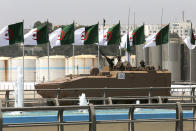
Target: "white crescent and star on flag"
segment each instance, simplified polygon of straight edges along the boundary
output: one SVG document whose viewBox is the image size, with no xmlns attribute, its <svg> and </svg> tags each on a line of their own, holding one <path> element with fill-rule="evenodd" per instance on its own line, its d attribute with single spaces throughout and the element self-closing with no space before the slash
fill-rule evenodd
<svg viewBox="0 0 196 131">
<path fill-rule="evenodd" d="M 10 40 L 9 36 L 8 32 L 9 34 L 8 27 L 7 25 L 5 28 L 4 26 L 4 28 L 0 30 L 0 47 L 5 46 L 9 46 L 9 38 Z"/>
<path fill-rule="evenodd" d="M 38 30 L 36 29 L 38 28 L 35 28 L 31 30 L 26 34 L 24 36 L 24 45 L 37 45 L 37 40 L 39 39 L 40 35 Z"/>
<path fill-rule="evenodd" d="M 127 45 L 127 34 L 124 34 L 121 38 L 121 42 L 119 48 L 120 49 L 126 49 Z M 133 46 L 133 40 L 134 34 L 131 32 L 129 32 L 129 42 L 130 46 Z"/>
<path fill-rule="evenodd" d="M 184 39 L 184 41 L 185 43 L 189 49 L 194 49 L 196 46 L 196 42 L 195 40 L 195 44 L 194 46 L 191 42 L 190 36 Z M 196 34 L 194 34 L 194 38 L 196 41 Z"/>
<path fill-rule="evenodd" d="M 62 28 L 59 28 L 57 29 L 51 33 L 49 35 L 49 39 L 51 47 L 52 48 L 56 46 L 60 46 L 61 44 L 60 40 L 61 42 L 61 36 Z"/>
</svg>

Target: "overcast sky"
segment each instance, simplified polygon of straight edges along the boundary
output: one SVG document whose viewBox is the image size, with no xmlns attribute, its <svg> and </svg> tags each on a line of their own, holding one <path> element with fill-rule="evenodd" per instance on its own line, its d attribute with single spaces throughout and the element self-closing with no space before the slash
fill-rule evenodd
<svg viewBox="0 0 196 131">
<path fill-rule="evenodd" d="M 24 20 L 25 24 L 25 28 L 32 26 L 37 20 L 44 21 L 48 18 L 51 23 L 56 24 L 67 24 L 72 23 L 73 20 L 80 24 L 89 25 L 94 24 L 98 22 L 102 23 L 102 19 L 105 18 L 107 24 L 115 24 L 120 20 L 122 24 L 127 24 L 128 10 L 129 7 L 131 11 L 130 18 L 130 24 L 133 24 L 133 13 L 135 10 L 136 16 L 136 24 L 140 24 L 144 22 L 147 24 L 161 24 L 161 7 L 164 11 L 163 16 L 163 23 L 167 23 L 182 20 L 182 9 L 185 13 L 185 19 L 191 19 L 194 26 L 196 23 L 196 0 L 2 0 L 0 1 L 1 9 L 0 7 L 1 16 L 0 27 L 20 21 Z"/>
</svg>

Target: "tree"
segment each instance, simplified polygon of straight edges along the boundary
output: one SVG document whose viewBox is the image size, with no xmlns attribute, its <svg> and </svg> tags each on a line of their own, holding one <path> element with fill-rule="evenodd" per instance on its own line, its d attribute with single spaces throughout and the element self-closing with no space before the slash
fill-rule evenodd
<svg viewBox="0 0 196 131">
<path fill-rule="evenodd" d="M 34 24 L 33 28 L 35 28 L 39 26 L 47 23 L 47 21 L 46 21 L 43 23 L 39 22 L 41 21 L 36 21 Z M 50 34 L 52 31 L 52 23 L 48 22 L 48 30 Z"/>
<path fill-rule="evenodd" d="M 33 28 L 35 28 L 43 24 L 39 21 L 36 21 L 34 24 Z"/>
</svg>

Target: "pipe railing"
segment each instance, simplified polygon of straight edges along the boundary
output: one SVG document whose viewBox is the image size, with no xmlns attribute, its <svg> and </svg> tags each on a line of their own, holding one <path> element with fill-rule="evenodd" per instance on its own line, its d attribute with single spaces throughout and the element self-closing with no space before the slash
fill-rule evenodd
<svg viewBox="0 0 196 131">
<path fill-rule="evenodd" d="M 80 90 L 86 92 L 84 91 L 93 90 L 98 91 L 103 90 L 103 97 L 87 97 L 87 100 L 92 101 L 103 101 L 103 102 L 105 105 L 107 100 L 109 102 L 107 103 L 112 103 L 113 100 L 148 100 L 149 105 L 152 101 L 154 99 L 158 100 L 159 103 L 162 103 L 162 99 L 175 99 L 173 98 L 182 99 L 187 98 L 191 99 L 192 103 L 196 102 L 195 101 L 195 87 L 173 87 L 175 88 L 167 87 L 140 87 L 138 88 L 78 88 L 60 89 L 44 89 L 28 90 L 24 90 L 28 92 L 50 91 L 55 91 L 56 93 L 56 98 L 35 98 L 34 96 L 34 99 L 25 99 L 24 102 L 43 101 L 55 101 L 58 106 L 59 104 L 59 102 L 62 101 L 78 101 L 78 98 L 75 97 L 71 98 L 68 97 L 64 98 L 60 98 L 60 92 L 67 91 L 76 91 Z M 107 91 L 114 90 L 144 90 L 144 89 L 148 91 L 148 95 L 146 96 L 120 96 L 106 97 L 106 95 Z M 191 96 L 180 95 L 170 96 L 152 96 L 152 94 L 151 92 L 155 90 L 159 90 L 162 89 L 182 89 L 186 89 L 184 90 L 190 89 L 191 93 L 190 91 Z M 10 99 L 10 92 L 12 92 L 15 90 L 4 90 L 6 91 L 0 90 L 0 92 L 4 92 L 5 98 L 4 102 L 6 107 L 9 107 L 10 102 L 13 102 L 14 100 L 15 99 Z"/>
<path fill-rule="evenodd" d="M 196 115 L 195 110 L 196 112 L 196 104 L 194 103 L 182 103 L 176 102 L 178 103 L 157 104 L 129 104 L 109 105 L 96 105 L 90 104 L 87 106 L 68 106 L 38 107 L 33 107 L 13 108 L 7 108 L 1 107 L 0 110 L 0 131 L 2 131 L 4 127 L 5 128 L 12 127 L 24 127 L 45 126 L 57 126 L 57 131 L 63 131 L 65 125 L 89 125 L 89 131 L 96 131 L 96 128 L 97 124 L 121 123 L 127 123 L 128 125 L 128 131 L 134 131 L 135 127 L 134 125 L 137 121 L 137 123 L 144 122 L 175 122 L 175 131 L 183 131 L 183 121 L 193 121 L 193 130 L 195 130 L 195 125 Z M 36 111 L 58 111 L 57 117 L 57 121 L 55 122 L 49 122 L 29 123 L 23 123 L 15 124 L 17 123 L 4 124 L 3 121 L 2 113 L 7 112 L 11 112 L 13 111 L 27 111 L 27 112 L 31 111 L 35 112 Z M 158 119 L 135 119 L 134 116 L 134 110 L 137 108 L 144 108 L 171 109 L 175 109 L 176 111 L 176 118 L 166 119 L 162 118 Z M 97 120 L 96 117 L 96 110 L 108 110 L 110 109 L 127 109 L 129 110 L 128 115 L 128 119 L 118 120 Z M 89 117 L 89 121 L 74 121 L 66 122 L 68 121 L 63 121 L 63 111 L 68 110 L 81 110 L 83 109 L 87 109 L 88 111 Z M 189 107 L 193 108 L 193 118 L 184 119 L 183 116 L 183 107 Z"/>
<path fill-rule="evenodd" d="M 146 89 L 144 90 L 155 89 L 172 89 L 170 90 L 177 89 L 195 89 L 196 87 L 138 87 L 122 88 L 110 88 L 104 87 L 106 88 L 65 88 L 61 89 L 63 88 L 53 89 L 36 89 L 24 90 L 27 91 L 58 91 L 56 90 L 65 91 L 75 91 L 79 90 L 77 91 L 92 90 L 142 90 Z M 0 90 L 0 92 L 4 92 L 7 90 Z M 11 91 L 15 91 L 13 90 L 8 90 Z"/>
</svg>

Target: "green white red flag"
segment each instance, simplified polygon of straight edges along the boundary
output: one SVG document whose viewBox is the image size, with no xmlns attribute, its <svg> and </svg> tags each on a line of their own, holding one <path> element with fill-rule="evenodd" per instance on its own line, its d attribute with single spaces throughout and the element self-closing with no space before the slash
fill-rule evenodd
<svg viewBox="0 0 196 131">
<path fill-rule="evenodd" d="M 0 31 L 0 47 L 5 46 L 14 45 L 12 44 L 21 43 L 24 41 L 23 28 L 23 22 L 19 22 L 19 23 L 9 25 L 5 27 L 1 30 Z"/>
<path fill-rule="evenodd" d="M 38 27 L 31 30 L 26 34 L 24 36 L 24 45 L 34 45 L 45 44 L 49 42 L 48 31 L 48 24 L 47 23 L 40 26 L 38 26 Z"/>
</svg>

